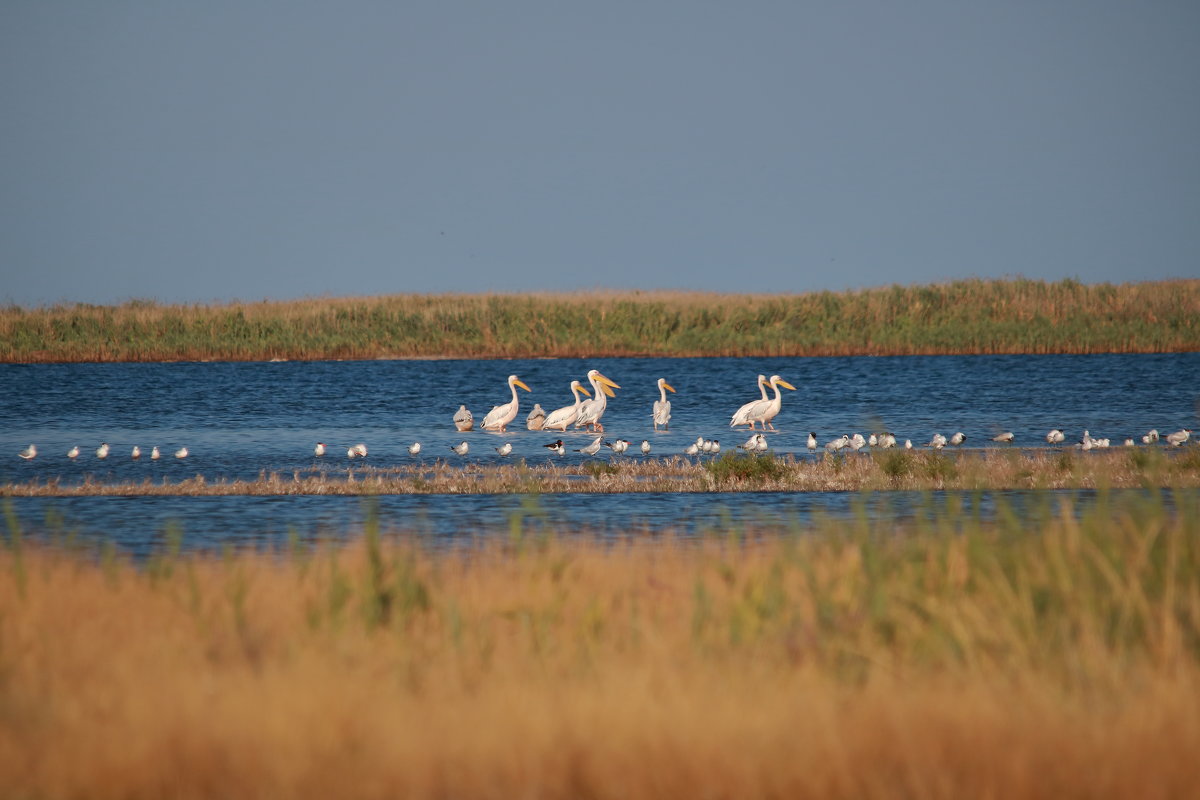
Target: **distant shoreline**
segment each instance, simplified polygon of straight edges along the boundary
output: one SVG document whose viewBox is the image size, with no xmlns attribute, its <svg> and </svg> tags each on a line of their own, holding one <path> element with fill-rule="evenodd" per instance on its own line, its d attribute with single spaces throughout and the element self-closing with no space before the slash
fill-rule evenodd
<svg viewBox="0 0 1200 800">
<path fill-rule="evenodd" d="M 140 300 L 114 306 L 79 304 L 34 308 L 0 307 L 0 363 L 61 363 L 362 360 L 748 356 L 753 357 L 1142 353 L 1200 352 L 1200 280 L 1191 279 L 1114 285 L 1018 280 L 968 280 L 935 285 L 782 295 L 681 292 L 597 292 L 564 294 L 400 295 L 212 305 L 164 305 Z"/>
</svg>

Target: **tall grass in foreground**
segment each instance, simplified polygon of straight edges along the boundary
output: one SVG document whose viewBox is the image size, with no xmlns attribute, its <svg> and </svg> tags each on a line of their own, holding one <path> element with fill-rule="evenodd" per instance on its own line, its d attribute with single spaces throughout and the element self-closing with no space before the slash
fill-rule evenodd
<svg viewBox="0 0 1200 800">
<path fill-rule="evenodd" d="M 780 295 L 729 295 L 677 292 L 607 292 L 525 295 L 415 295 L 190 306 L 134 301 L 119 306 L 69 305 L 30 309 L 13 306 L 0 310 L 0 362 L 25 362 L 302 359 L 416 357 L 783 356 L 1194 351 L 1200 347 L 1200 280 L 1087 285 L 1069 279 L 1056 283 L 1019 279 L 1003 281 L 967 280 L 938 285 Z"/>
<path fill-rule="evenodd" d="M 1185 492 L 1171 512 L 1157 499 L 1117 505 L 1104 498 L 1080 519 L 1051 510 L 985 524 L 967 507 L 902 526 L 862 519 L 789 532 L 748 530 L 692 544 L 661 536 L 605 545 L 588 538 L 527 537 L 515 521 L 509 540 L 454 554 L 434 554 L 369 524 L 359 543 L 347 548 L 205 557 L 179 555 L 177 537 L 140 569 L 114 556 L 29 548 L 10 519 L 9 545 L 0 555 L 0 786 L 15 797 L 820 797 L 1182 797 L 1195 792 L 1200 746 L 1200 506 Z"/>
</svg>

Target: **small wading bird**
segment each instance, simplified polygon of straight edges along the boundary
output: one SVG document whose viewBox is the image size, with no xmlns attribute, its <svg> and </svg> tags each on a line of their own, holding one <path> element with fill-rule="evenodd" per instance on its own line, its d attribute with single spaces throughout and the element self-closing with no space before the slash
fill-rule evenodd
<svg viewBox="0 0 1200 800">
<path fill-rule="evenodd" d="M 457 445 L 449 446 L 458 456 L 466 456 L 469 452 L 469 446 L 468 441 L 464 440 Z"/>
<path fill-rule="evenodd" d="M 966 440 L 967 436 L 962 432 L 960 431 L 953 434 L 949 440 L 949 444 L 953 446 L 959 446 Z"/>
<path fill-rule="evenodd" d="M 866 445 L 866 441 L 860 433 L 856 433 L 850 438 L 849 447 L 856 452 Z"/>
<path fill-rule="evenodd" d="M 67 453 L 67 457 L 70 459 L 74 459 L 78 457 L 80 451 L 78 446 L 73 446 Z"/>
<path fill-rule="evenodd" d="M 928 444 L 928 446 L 940 450 L 946 445 L 947 441 L 946 437 L 939 433 L 935 433 Z"/>
<path fill-rule="evenodd" d="M 649 454 L 651 451 L 651 446 L 648 440 L 643 440 L 640 447 L 642 454 L 645 455 Z"/>
<path fill-rule="evenodd" d="M 910 439 L 906 439 L 905 441 L 905 445 L 904 446 L 906 450 L 910 450 L 914 448 Z"/>
<path fill-rule="evenodd" d="M 314 449 L 314 457 L 320 457 L 326 455 L 326 445 L 322 442 L 318 442 Z"/>
<path fill-rule="evenodd" d="M 761 374 L 757 378 L 757 385 L 761 392 L 761 396 L 760 400 L 751 401 L 742 405 L 731 417 L 730 427 L 736 427 L 744 424 L 749 425 L 749 430 L 753 430 L 755 423 L 749 417 L 750 413 L 758 403 L 768 401 L 766 385 L 766 376 Z"/>
<path fill-rule="evenodd" d="M 19 453 L 19 457 L 25 460 L 31 460 L 37 456 L 37 449 L 35 445 L 31 443 L 28 447 Z"/>
<path fill-rule="evenodd" d="M 1045 439 L 1048 444 L 1059 444 L 1065 441 L 1065 433 L 1060 429 L 1051 429 L 1046 435 Z"/>
<path fill-rule="evenodd" d="M 818 441 L 815 432 L 809 432 L 807 439 L 806 446 L 809 451 L 815 451 L 818 446 Z"/>
<path fill-rule="evenodd" d="M 422 447 L 420 442 L 414 442 L 408 447 L 408 451 L 410 455 L 418 455 L 421 451 L 421 447 Z"/>
<path fill-rule="evenodd" d="M 654 402 L 653 406 L 652 417 L 655 431 L 658 431 L 660 424 L 665 430 L 669 430 L 669 423 L 671 415 L 671 404 L 666 395 L 666 391 L 675 392 L 674 388 L 663 378 L 659 378 L 657 384 L 660 394 L 660 399 Z"/>
<path fill-rule="evenodd" d="M 559 439 L 554 442 L 542 445 L 553 453 L 562 454 L 566 451 L 562 440 Z"/>
<path fill-rule="evenodd" d="M 1142 442 L 1145 444 L 1151 444 L 1159 441 L 1160 435 L 1157 429 L 1153 429 L 1141 437 Z"/>
<path fill-rule="evenodd" d="M 496 452 L 501 456 L 507 456 L 512 453 L 513 447 L 511 442 L 505 442 L 502 446 L 495 448 Z"/>
<path fill-rule="evenodd" d="M 519 400 L 516 390 L 518 386 L 526 391 L 530 391 L 529 387 L 515 375 L 510 375 L 506 381 L 511 392 L 511 400 L 507 403 L 495 406 L 485 417 L 481 424 L 482 430 L 504 432 L 508 424 L 517 416 L 519 408 Z"/>
<path fill-rule="evenodd" d="M 135 460 L 140 459 L 141 455 L 141 451 L 139 446 L 135 445 L 132 449 L 131 454 L 131 458 Z"/>
<path fill-rule="evenodd" d="M 878 443 L 878 438 L 876 434 L 873 433 L 868 436 L 867 445 L 871 447 L 876 447 Z"/>
<path fill-rule="evenodd" d="M 611 389 L 620 389 L 620 386 L 603 375 L 597 369 L 592 369 L 587 373 L 587 377 L 593 389 L 593 397 L 582 404 L 574 424 L 577 429 L 588 425 L 592 432 L 602 433 L 604 429 L 601 419 L 606 410 L 606 397 L 616 397 Z"/>
<path fill-rule="evenodd" d="M 890 432 L 885 432 L 879 436 L 879 440 L 880 446 L 885 449 L 890 449 L 896 447 L 896 438 L 894 434 Z"/>
<path fill-rule="evenodd" d="M 353 449 L 358 456 L 364 458 L 368 455 L 368 451 L 367 447 L 364 443 L 360 443 L 353 446 L 352 450 Z"/>
<path fill-rule="evenodd" d="M 1167 442 L 1172 446 L 1178 447 L 1183 445 L 1190 438 L 1191 429 L 1181 429 L 1180 431 L 1169 434 L 1165 437 Z"/>
<path fill-rule="evenodd" d="M 577 449 L 574 451 L 587 455 L 593 455 L 597 454 L 601 446 L 603 436 L 598 436 L 589 444 L 582 448 Z"/>
<path fill-rule="evenodd" d="M 453 415 L 453 421 L 456 428 L 459 432 L 468 432 L 472 430 L 474 422 L 473 416 L 465 405 L 460 405 L 459 410 Z"/>
<path fill-rule="evenodd" d="M 833 452 L 837 452 L 843 449 L 849 445 L 851 441 L 849 435 L 843 434 L 843 435 L 826 443 L 824 447 L 826 451 Z"/>
<path fill-rule="evenodd" d="M 736 446 L 739 448 L 747 452 L 753 452 L 757 451 L 760 439 L 765 441 L 765 435 L 758 433 L 754 433 L 742 444 Z"/>
<path fill-rule="evenodd" d="M 153 446 L 151 452 L 151 460 L 156 460 L 160 459 L 161 455 L 158 446 Z"/>
<path fill-rule="evenodd" d="M 685 455 L 696 455 L 701 452 L 703 447 L 704 447 L 705 441 L 703 437 L 698 437 L 695 442 L 686 447 L 684 451 Z"/>
<path fill-rule="evenodd" d="M 616 455 L 624 454 L 627 450 L 629 446 L 629 442 L 623 439 L 619 439 L 613 442 L 605 442 L 604 445 L 610 449 Z"/>
<path fill-rule="evenodd" d="M 97 449 L 95 454 L 98 459 L 104 459 L 108 456 L 110 448 L 107 443 L 102 443 L 102 445 Z"/>
<path fill-rule="evenodd" d="M 994 437 L 992 437 L 992 441 L 998 443 L 1012 443 L 1015 438 L 1014 432 L 1005 432 L 1001 433 Z"/>
<path fill-rule="evenodd" d="M 580 396 L 581 391 L 585 396 L 591 396 L 587 389 L 583 388 L 581 383 L 577 380 L 572 380 L 569 386 L 574 398 L 574 403 L 554 410 L 546 417 L 542 424 L 542 430 L 554 430 L 565 431 L 567 427 L 575 423 L 580 411 L 583 401 Z"/>
<path fill-rule="evenodd" d="M 174 456 L 178 459 L 183 459 L 189 456 L 189 451 L 185 445 L 175 452 Z"/>
<path fill-rule="evenodd" d="M 543 429 L 544 422 L 546 418 L 546 413 L 538 403 L 535 403 L 535 406 L 526 419 L 527 430 L 538 431 Z"/>
<path fill-rule="evenodd" d="M 1124 441 L 1124 446 L 1128 447 L 1132 447 L 1136 446 L 1133 438 L 1126 438 Z"/>
</svg>

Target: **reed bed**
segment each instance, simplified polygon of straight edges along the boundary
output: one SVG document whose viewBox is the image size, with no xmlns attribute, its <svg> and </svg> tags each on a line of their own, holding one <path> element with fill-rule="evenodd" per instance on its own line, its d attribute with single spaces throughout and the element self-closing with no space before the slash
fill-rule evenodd
<svg viewBox="0 0 1200 800">
<path fill-rule="evenodd" d="M 0 308 L 0 362 L 33 362 L 421 358 L 438 357 L 483 358 L 641 356 L 818 356 L 935 354 L 1173 352 L 1200 350 L 1200 280 L 1088 285 L 1072 280 L 1049 282 L 1017 279 L 998 281 L 968 280 L 936 285 L 777 295 L 738 295 L 685 292 L 595 292 L 565 294 L 408 295 L 212 305 L 163 305 L 138 299 L 115 307 L 77 304 L 35 308 Z"/>
<path fill-rule="evenodd" d="M 923 521 L 824 521 L 799 531 L 730 530 L 697 542 L 662 534 L 605 544 L 590 536 L 527 535 L 521 530 L 464 551 L 432 552 L 369 521 L 353 545 L 269 553 L 181 554 L 177 537 L 140 566 L 112 553 L 31 547 L 11 514 L 0 563 L 0 783 L 6 796 L 31 798 L 386 797 L 760 797 L 764 798 L 1185 797 L 1195 793 L 1200 747 L 1200 501 L 1187 491 L 1165 504 L 1158 494 L 1127 502 L 1102 495 L 1093 510 L 998 515 L 990 522 L 962 507 Z"/>
<path fill-rule="evenodd" d="M 1139 448 L 1083 452 L 1071 450 L 981 450 L 950 452 L 897 450 L 818 457 L 724 455 L 702 460 L 683 458 L 597 460 L 570 465 L 518 461 L 512 464 L 460 466 L 441 461 L 419 465 L 351 467 L 341 471 L 297 471 L 287 474 L 263 472 L 256 480 L 207 479 L 201 475 L 178 481 L 108 483 L 91 480 L 71 484 L 55 480 L 0 485 L 0 496 L 155 496 L 316 495 L 701 492 L 724 491 L 855 492 L 868 491 L 1146 488 L 1172 486 L 1200 488 L 1200 447 L 1192 446 L 1176 451 Z"/>
</svg>

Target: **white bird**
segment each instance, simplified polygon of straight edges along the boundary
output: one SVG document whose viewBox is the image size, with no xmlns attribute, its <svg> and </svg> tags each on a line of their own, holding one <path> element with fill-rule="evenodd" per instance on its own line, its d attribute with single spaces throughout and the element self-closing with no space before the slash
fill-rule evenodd
<svg viewBox="0 0 1200 800">
<path fill-rule="evenodd" d="M 135 460 L 140 459 L 141 455 L 141 451 L 139 446 L 135 445 L 132 449 L 131 454 L 131 458 Z"/>
<path fill-rule="evenodd" d="M 889 432 L 885 432 L 879 436 L 879 440 L 880 446 L 885 449 L 890 449 L 896 447 L 896 438 L 894 434 Z"/>
<path fill-rule="evenodd" d="M 1013 432 L 1003 432 L 992 438 L 992 441 L 998 443 L 1013 443 L 1015 436 Z"/>
<path fill-rule="evenodd" d="M 19 457 L 25 460 L 31 460 L 37 456 L 37 449 L 35 445 L 31 443 L 27 448 L 18 453 Z"/>
<path fill-rule="evenodd" d="M 592 432 L 603 432 L 604 428 L 600 421 L 606 410 L 606 397 L 616 397 L 612 390 L 622 388 L 596 370 L 592 369 L 586 374 L 593 389 L 594 397 L 582 404 L 577 418 L 574 424 L 577 429 L 586 425 L 591 427 Z"/>
<path fill-rule="evenodd" d="M 1124 441 L 1124 446 L 1128 447 L 1132 447 L 1137 446 L 1133 438 L 1126 438 Z"/>
<path fill-rule="evenodd" d="M 761 423 L 763 430 L 770 429 L 775 430 L 772 420 L 781 411 L 781 394 L 778 387 L 782 386 L 790 390 L 795 390 L 794 386 L 783 379 L 778 375 L 773 375 L 767 383 L 774 389 L 774 396 L 769 400 L 759 402 L 749 413 L 749 418 Z"/>
<path fill-rule="evenodd" d="M 408 451 L 410 455 L 418 455 L 421 451 L 421 447 L 422 447 L 420 442 L 414 442 L 408 447 Z"/>
<path fill-rule="evenodd" d="M 1046 435 L 1045 440 L 1050 444 L 1058 444 L 1065 441 L 1065 433 L 1060 429 L 1051 429 Z"/>
<path fill-rule="evenodd" d="M 575 423 L 583 401 L 580 396 L 581 392 L 589 397 L 591 396 L 587 389 L 577 380 L 572 380 L 569 387 L 574 397 L 574 404 L 553 410 L 545 419 L 542 425 L 542 430 L 554 430 L 565 431 L 567 427 Z"/>
<path fill-rule="evenodd" d="M 610 443 L 606 442 L 605 445 L 611 449 L 613 453 L 618 455 L 623 454 L 627 451 L 630 443 L 627 440 L 619 439 Z"/>
<path fill-rule="evenodd" d="M 1153 429 L 1141 437 L 1143 444 L 1150 444 L 1159 441 L 1160 435 L 1157 429 Z"/>
<path fill-rule="evenodd" d="M 526 419 L 527 429 L 533 431 L 542 430 L 547 414 L 537 402 Z"/>
<path fill-rule="evenodd" d="M 469 446 L 468 441 L 464 440 L 457 445 L 453 445 L 450 447 L 458 456 L 466 456 L 469 452 Z"/>
<path fill-rule="evenodd" d="M 910 450 L 914 448 L 910 439 L 906 439 L 905 441 L 905 445 L 904 446 L 906 450 Z"/>
<path fill-rule="evenodd" d="M 841 437 L 831 440 L 824 445 L 826 451 L 833 452 L 839 451 L 850 445 L 851 440 L 849 435 L 843 434 Z"/>
<path fill-rule="evenodd" d="M 1181 430 L 1167 435 L 1165 438 L 1168 443 L 1172 446 L 1178 447 L 1183 445 L 1190 438 L 1191 429 L 1181 429 Z"/>
<path fill-rule="evenodd" d="M 701 445 L 694 442 L 686 447 L 684 451 L 685 455 L 697 455 L 700 451 Z"/>
<path fill-rule="evenodd" d="M 100 459 L 104 459 L 108 456 L 110 448 L 107 443 L 103 443 L 96 451 L 96 457 Z"/>
<path fill-rule="evenodd" d="M 152 460 L 156 460 L 160 459 L 160 451 L 158 446 L 153 446 L 151 452 L 151 456 L 150 456 Z"/>
<path fill-rule="evenodd" d="M 959 431 L 950 436 L 949 444 L 955 446 L 960 446 L 967 438 L 963 432 Z"/>
<path fill-rule="evenodd" d="M 347 448 L 347 456 L 349 459 L 353 459 L 357 457 L 357 452 L 354 447 Z"/>
<path fill-rule="evenodd" d="M 745 450 L 747 452 L 755 451 L 757 444 L 757 440 L 760 434 L 754 432 L 743 444 L 737 445 L 737 448 Z"/>
<path fill-rule="evenodd" d="M 574 451 L 589 455 L 595 455 L 600 449 L 603 437 L 598 435 L 590 444 L 582 448 L 577 449 Z"/>
<path fill-rule="evenodd" d="M 868 436 L 867 441 L 867 445 L 871 447 L 876 447 L 879 441 L 878 437 L 874 432 Z"/>
<path fill-rule="evenodd" d="M 520 387 L 526 391 L 530 391 L 529 387 L 515 375 L 510 375 L 506 381 L 511 392 L 511 400 L 507 403 L 495 406 L 485 417 L 481 425 L 483 430 L 504 432 L 507 426 L 517 415 L 519 408 L 519 402 L 516 387 Z"/>
<path fill-rule="evenodd" d="M 473 429 L 474 421 L 472 413 L 466 407 L 463 403 L 452 418 L 456 428 L 459 432 L 468 432 Z"/>
<path fill-rule="evenodd" d="M 757 441 L 756 450 L 758 452 L 765 452 L 768 448 L 768 443 L 765 434 L 760 433 Z"/>
<path fill-rule="evenodd" d="M 931 439 L 927 446 L 940 450 L 946 445 L 947 441 L 946 437 L 939 433 L 935 433 Z"/>
<path fill-rule="evenodd" d="M 815 451 L 819 445 L 815 432 L 810 432 L 808 435 L 806 445 L 807 449 L 811 451 Z"/>
<path fill-rule="evenodd" d="M 314 449 L 314 457 L 320 457 L 326 455 L 326 445 L 322 442 L 318 442 Z"/>
<path fill-rule="evenodd" d="M 561 439 L 559 439 L 554 442 L 547 444 L 542 445 L 552 452 L 562 455 L 565 451 L 565 447 Z"/>
<path fill-rule="evenodd" d="M 718 440 L 712 440 L 710 449 L 709 453 L 715 454 L 719 453 L 721 448 L 720 444 Z"/>
<path fill-rule="evenodd" d="M 660 425 L 665 429 L 669 430 L 669 423 L 671 415 L 671 403 L 666 397 L 666 391 L 676 392 L 672 386 L 663 378 L 658 378 L 657 383 L 660 393 L 660 399 L 654 402 L 652 415 L 655 432 L 657 431 Z"/>
<path fill-rule="evenodd" d="M 860 433 L 855 433 L 850 439 L 849 445 L 856 452 L 866 445 L 866 441 Z"/>
<path fill-rule="evenodd" d="M 736 427 L 743 424 L 749 425 L 749 430 L 754 430 L 755 422 L 748 417 L 752 409 L 761 402 L 766 402 L 768 398 L 766 386 L 766 376 L 761 374 L 757 378 L 757 385 L 761 392 L 761 396 L 760 400 L 751 401 L 741 406 L 731 417 L 730 427 Z"/>
<path fill-rule="evenodd" d="M 367 457 L 368 453 L 368 449 L 365 443 L 358 443 L 352 448 L 358 456 L 363 458 Z"/>
<path fill-rule="evenodd" d="M 511 442 L 505 442 L 502 446 L 495 448 L 496 452 L 501 456 L 507 456 L 511 453 L 513 448 Z"/>
<path fill-rule="evenodd" d="M 698 443 L 700 452 L 707 453 L 712 453 L 713 441 L 701 438 Z"/>
<path fill-rule="evenodd" d="M 186 458 L 190 453 L 185 445 L 175 452 L 174 456 L 178 459 L 182 459 Z"/>
<path fill-rule="evenodd" d="M 651 451 L 651 446 L 648 440 L 643 440 L 641 444 L 641 451 L 643 455 L 649 454 Z"/>
<path fill-rule="evenodd" d="M 73 446 L 67 453 L 67 457 L 71 459 L 77 458 L 80 453 L 79 446 Z"/>
</svg>

